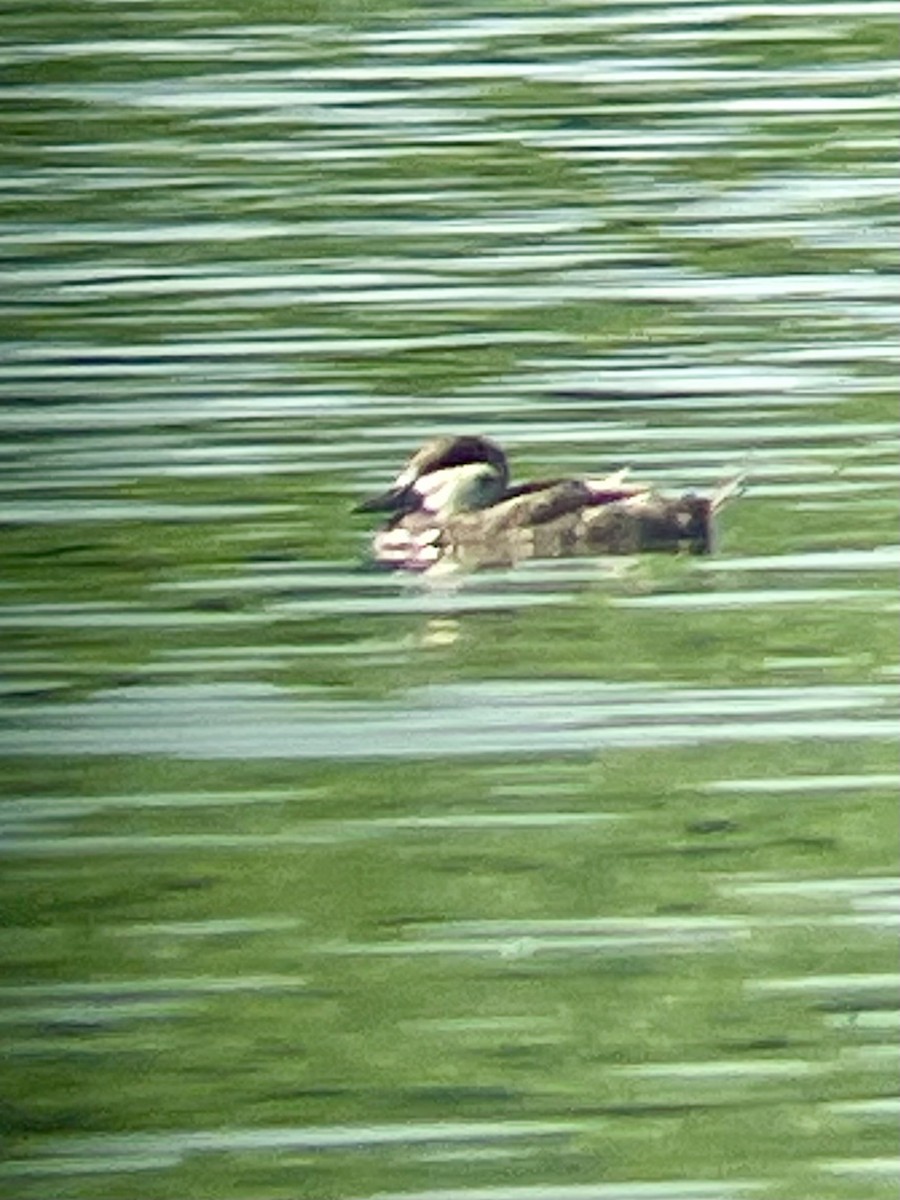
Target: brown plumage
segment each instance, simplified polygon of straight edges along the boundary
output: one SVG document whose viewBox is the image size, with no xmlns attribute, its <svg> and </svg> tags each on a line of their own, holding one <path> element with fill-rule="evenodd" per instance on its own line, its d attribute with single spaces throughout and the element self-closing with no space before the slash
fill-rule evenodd
<svg viewBox="0 0 900 1200">
<path fill-rule="evenodd" d="M 649 551 L 709 553 L 713 543 L 713 515 L 732 489 L 705 498 L 692 494 L 668 497 L 642 485 L 630 484 L 624 471 L 596 480 L 561 479 L 509 486 L 506 459 L 501 449 L 486 438 L 439 439 L 420 449 L 387 492 L 357 506 L 364 511 L 387 511 L 394 515 L 375 536 L 372 549 L 376 563 L 420 571 L 441 562 L 468 568 L 509 566 L 527 559 L 636 554 Z"/>
</svg>

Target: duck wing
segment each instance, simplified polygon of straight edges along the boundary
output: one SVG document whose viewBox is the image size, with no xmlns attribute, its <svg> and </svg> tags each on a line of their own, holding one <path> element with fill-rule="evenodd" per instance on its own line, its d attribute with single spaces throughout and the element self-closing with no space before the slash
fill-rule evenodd
<svg viewBox="0 0 900 1200">
<path fill-rule="evenodd" d="M 589 486 L 582 480 L 570 479 L 534 482 L 511 489 L 495 504 L 480 514 L 495 530 L 540 525 L 578 511 L 596 502 Z"/>
<path fill-rule="evenodd" d="M 709 553 L 712 540 L 711 501 L 695 496 L 666 497 L 646 490 L 621 497 L 598 499 L 595 490 L 583 481 L 569 480 L 521 493 L 477 513 L 461 514 L 449 520 L 441 535 L 445 552 L 467 565 L 502 566 L 533 558 L 546 559 L 600 555 L 628 555 L 648 551 Z"/>
</svg>

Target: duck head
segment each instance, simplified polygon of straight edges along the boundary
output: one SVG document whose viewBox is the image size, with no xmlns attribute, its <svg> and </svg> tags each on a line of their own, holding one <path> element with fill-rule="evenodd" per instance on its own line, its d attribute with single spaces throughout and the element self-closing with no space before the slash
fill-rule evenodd
<svg viewBox="0 0 900 1200">
<path fill-rule="evenodd" d="M 440 437 L 426 444 L 412 457 L 387 491 L 364 500 L 356 506 L 355 511 L 386 512 L 398 518 L 408 513 L 422 511 L 441 517 L 485 508 L 497 502 L 507 490 L 509 479 L 506 457 L 500 447 L 488 439 L 479 436 Z"/>
</svg>

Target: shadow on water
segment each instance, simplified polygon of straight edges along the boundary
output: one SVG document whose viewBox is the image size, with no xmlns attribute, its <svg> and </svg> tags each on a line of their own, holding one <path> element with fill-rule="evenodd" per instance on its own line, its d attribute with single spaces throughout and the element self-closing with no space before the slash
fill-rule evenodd
<svg viewBox="0 0 900 1200">
<path fill-rule="evenodd" d="M 0 379 L 0 505 L 7 570 L 3 593 L 2 842 L 5 1193 L 20 1198 L 291 1196 L 450 1200 L 680 1200 L 888 1196 L 896 1180 L 897 466 L 893 137 L 896 115 L 893 7 L 879 0 L 771 5 L 435 6 L 125 6 L 100 2 L 8 13 L 0 240 L 7 263 Z M 714 557 L 534 563 L 468 578 L 400 578 L 363 569 L 369 520 L 349 512 L 431 434 L 455 430 L 486 433 L 510 448 L 519 479 L 632 468 L 668 490 L 706 489 L 743 470 L 748 491 L 724 512 Z"/>
</svg>

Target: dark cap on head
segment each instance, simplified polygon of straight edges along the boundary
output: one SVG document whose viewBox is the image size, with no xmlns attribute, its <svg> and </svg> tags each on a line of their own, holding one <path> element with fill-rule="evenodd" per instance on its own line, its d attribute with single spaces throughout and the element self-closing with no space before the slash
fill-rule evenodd
<svg viewBox="0 0 900 1200">
<path fill-rule="evenodd" d="M 477 435 L 439 437 L 427 443 L 410 459 L 407 470 L 415 478 L 433 471 L 482 462 L 492 465 L 506 482 L 508 475 L 508 467 L 506 457 L 502 449 L 490 439 Z"/>
<path fill-rule="evenodd" d="M 412 457 L 393 485 L 387 491 L 365 499 L 355 506 L 354 512 L 388 512 L 399 515 L 419 509 L 422 499 L 415 488 L 415 482 L 420 478 L 433 472 L 484 462 L 495 468 L 503 489 L 508 485 L 508 467 L 505 454 L 496 443 L 480 435 L 441 436 L 425 444 Z"/>
</svg>

